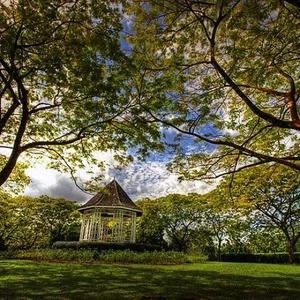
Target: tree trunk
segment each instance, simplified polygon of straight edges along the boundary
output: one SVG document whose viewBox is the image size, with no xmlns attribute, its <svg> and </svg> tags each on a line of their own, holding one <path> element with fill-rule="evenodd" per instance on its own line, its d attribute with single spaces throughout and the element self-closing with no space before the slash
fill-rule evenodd
<svg viewBox="0 0 300 300">
<path fill-rule="evenodd" d="M 218 261 L 221 261 L 221 239 L 218 239 L 218 250 L 217 248 Z"/>
<path fill-rule="evenodd" d="M 294 252 L 295 244 L 291 241 L 289 241 L 288 244 L 288 261 L 289 263 L 293 263 L 295 259 Z"/>
<path fill-rule="evenodd" d="M 0 251 L 4 251 L 8 249 L 7 245 L 6 245 L 5 241 L 1 235 L 0 237 Z"/>
</svg>

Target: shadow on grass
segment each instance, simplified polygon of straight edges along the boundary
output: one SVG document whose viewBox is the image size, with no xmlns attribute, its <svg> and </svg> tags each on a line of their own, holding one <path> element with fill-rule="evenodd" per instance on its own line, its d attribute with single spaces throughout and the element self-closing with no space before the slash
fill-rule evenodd
<svg viewBox="0 0 300 300">
<path fill-rule="evenodd" d="M 89 299 L 206 299 L 300 299 L 300 267 L 296 266 L 289 272 L 280 272 L 275 268 L 263 275 L 258 272 L 255 276 L 239 275 L 238 268 L 235 275 L 224 272 L 224 266 L 222 271 L 218 271 L 218 264 L 208 264 L 203 268 L 199 265 L 162 267 L 133 265 L 93 265 L 37 263 L 28 261 L 0 261 L 0 299 L 78 299 L 82 300 Z M 236 269 L 240 265 L 236 264 Z"/>
</svg>

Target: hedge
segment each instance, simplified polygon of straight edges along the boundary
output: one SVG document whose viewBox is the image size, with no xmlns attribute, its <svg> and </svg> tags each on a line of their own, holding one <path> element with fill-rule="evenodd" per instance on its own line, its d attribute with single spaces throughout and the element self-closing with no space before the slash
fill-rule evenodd
<svg viewBox="0 0 300 300">
<path fill-rule="evenodd" d="M 57 262 L 91 263 L 107 263 L 136 264 L 167 265 L 193 263 L 203 263 L 207 261 L 207 257 L 203 255 L 191 256 L 181 252 L 169 251 L 152 251 L 136 252 L 129 250 L 110 250 L 98 252 L 97 250 L 83 249 L 78 250 L 66 249 L 33 249 L 29 250 L 0 252 L 0 259 L 24 259 L 36 261 Z"/>
<path fill-rule="evenodd" d="M 288 253 L 263 253 L 255 254 L 241 253 L 239 254 L 222 254 L 221 257 L 221 261 L 228 262 L 246 262 L 265 263 L 288 263 L 289 259 L 288 258 Z M 293 254 L 295 255 L 294 263 L 300 264 L 300 252 L 297 252 Z"/>
<path fill-rule="evenodd" d="M 147 251 L 151 252 L 156 251 L 161 251 L 163 250 L 161 246 L 155 245 L 146 244 L 130 243 L 116 243 L 94 242 L 89 242 L 67 241 L 69 242 L 63 241 L 57 241 L 59 242 L 55 242 L 52 246 L 53 249 L 68 249 L 75 250 L 84 249 L 97 250 L 98 252 L 110 250 L 116 250 L 114 251 L 121 250 L 119 251 L 125 250 L 129 250 L 137 252 L 143 252 Z"/>
</svg>

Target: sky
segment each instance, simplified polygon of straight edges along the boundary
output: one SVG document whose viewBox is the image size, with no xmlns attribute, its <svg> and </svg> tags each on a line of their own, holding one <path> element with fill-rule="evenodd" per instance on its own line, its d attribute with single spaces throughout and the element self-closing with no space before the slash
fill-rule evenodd
<svg viewBox="0 0 300 300">
<path fill-rule="evenodd" d="M 185 181 L 179 182 L 176 174 L 169 173 L 166 168 L 166 164 L 173 158 L 164 154 L 153 154 L 146 162 L 136 161 L 120 170 L 116 168 L 117 164 L 113 158 L 113 151 L 99 153 L 99 158 L 103 159 L 106 165 L 105 171 L 95 170 L 97 174 L 101 174 L 103 179 L 99 183 L 99 190 L 104 186 L 114 179 L 117 180 L 133 201 L 144 198 L 148 198 L 153 199 L 175 193 L 181 194 L 196 193 L 200 194 L 205 193 L 215 187 L 201 181 Z M 70 178 L 69 174 L 64 174 L 52 169 L 48 169 L 45 165 L 40 164 L 35 167 L 28 169 L 26 173 L 31 178 L 31 182 L 25 190 L 24 194 L 36 197 L 43 195 L 47 195 L 56 198 L 63 198 L 81 203 L 88 201 L 93 195 L 82 192 L 74 183 Z M 186 151 L 194 147 L 193 141 L 186 139 L 183 145 Z M 88 180 L 88 175 L 84 170 L 80 172 L 83 179 Z"/>
</svg>

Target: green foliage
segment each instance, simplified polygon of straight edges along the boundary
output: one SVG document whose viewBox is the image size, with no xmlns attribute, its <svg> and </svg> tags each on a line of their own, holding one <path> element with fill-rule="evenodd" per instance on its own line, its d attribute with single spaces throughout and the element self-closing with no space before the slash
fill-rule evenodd
<svg viewBox="0 0 300 300">
<path fill-rule="evenodd" d="M 30 178 L 26 175 L 25 171 L 29 164 L 22 162 L 17 163 L 17 164 L 7 180 L 4 185 L 2 185 L 0 189 L 0 193 L 2 193 L 5 191 L 10 193 L 11 194 L 17 194 L 23 191 L 25 188 L 30 182 Z M 4 155 L 0 154 L 0 171 L 5 165 L 6 158 Z"/>
<path fill-rule="evenodd" d="M 221 195 L 217 190 L 204 195 L 191 194 L 187 195 L 181 195 L 175 194 L 152 200 L 148 199 L 140 200 L 136 203 L 143 209 L 143 215 L 140 219 L 138 225 L 138 240 L 142 239 L 146 242 L 150 242 L 154 240 L 158 241 L 162 244 L 161 239 L 168 244 L 168 249 L 183 251 L 190 253 L 202 253 L 209 256 L 210 259 L 216 259 L 220 260 L 220 255 L 222 251 L 244 251 L 247 246 L 249 233 L 252 219 L 244 216 L 249 212 L 232 208 L 222 205 L 221 201 L 225 202 Z"/>
<path fill-rule="evenodd" d="M 290 254 L 290 261 L 293 262 L 293 253 L 296 249 L 296 245 L 300 238 L 300 177 L 299 173 L 289 168 L 278 165 L 267 167 L 256 167 L 247 172 L 242 172 L 234 176 L 232 183 L 231 197 L 237 207 L 251 208 L 257 222 L 256 226 L 275 228 L 281 231 L 285 238 L 288 250 Z"/>
<path fill-rule="evenodd" d="M 0 172 L 0 186 L 5 183 L 15 168 L 20 155 L 30 163 L 40 159 L 49 163 L 49 167 L 70 173 L 75 177 L 75 167 L 82 168 L 91 165 L 103 168 L 104 164 L 99 158 L 99 151 L 112 150 L 117 160 L 122 164 L 130 162 L 133 158 L 125 151 L 131 147 L 135 147 L 138 156 L 145 156 L 153 147 L 160 152 L 163 148 L 159 142 L 160 132 L 155 124 L 147 124 L 146 118 L 138 104 L 130 95 L 132 87 L 130 72 L 132 68 L 126 55 L 121 48 L 120 36 L 122 29 L 122 15 L 115 1 L 92 0 L 88 1 L 24 1 L 15 0 L 0 2 L 0 65 L 1 69 L 0 88 L 0 143 L 8 155 L 1 155 Z"/>
<path fill-rule="evenodd" d="M 195 140 L 194 151 L 179 151 L 177 158 L 170 165 L 171 170 L 179 173 L 182 178 L 194 179 L 215 177 L 250 166 L 258 164 L 280 163 L 299 170 L 299 135 L 294 133 L 300 131 L 299 104 L 299 40 L 298 36 L 299 18 L 298 8 L 293 6 L 286 7 L 279 0 L 265 1 L 183 1 L 171 0 L 166 2 L 150 1 L 144 5 L 139 2 L 127 3 L 127 15 L 131 16 L 133 33 L 128 33 L 127 40 L 133 48 L 131 56 L 137 70 L 136 75 L 137 87 L 136 96 L 153 120 L 161 123 L 164 127 L 174 129 L 178 132 L 179 139 L 187 137 Z M 175 139 L 174 143 L 181 144 Z"/>
<path fill-rule="evenodd" d="M 204 203 L 197 201 L 197 195 L 191 194 L 187 195 L 171 194 L 170 195 L 153 200 L 146 199 L 138 201 L 137 203 L 143 210 L 143 214 L 138 225 L 138 240 L 142 239 L 147 242 L 150 242 L 156 239 L 160 244 L 168 243 L 168 248 L 178 251 L 188 252 L 189 248 L 193 248 L 193 239 L 203 242 L 210 242 L 205 238 L 201 238 L 201 235 L 207 235 L 204 230 L 198 230 L 201 226 L 201 222 L 205 209 Z"/>
<path fill-rule="evenodd" d="M 181 264 L 189 262 L 187 255 L 180 252 L 168 251 L 156 252 L 158 251 L 150 252 L 146 251 L 141 253 L 137 253 L 129 250 L 123 251 L 113 251 L 101 252 L 99 256 L 99 260 L 108 263 L 125 263 L 132 264 L 130 263 L 149 264 L 155 264 L 159 265 L 170 264 Z"/>
<path fill-rule="evenodd" d="M 95 242 L 91 242 L 65 241 L 67 242 L 60 241 L 56 241 L 52 246 L 52 248 L 57 249 L 70 249 L 74 250 L 87 249 L 92 249 L 96 250 L 100 252 L 103 251 L 112 250 L 116 251 L 121 250 L 129 250 L 137 252 L 141 252 L 148 251 L 150 252 L 155 251 L 161 251 L 162 249 L 160 246 L 156 245 L 149 244 L 131 243 L 115 243 Z"/>
<path fill-rule="evenodd" d="M 139 243 L 154 244 L 159 245 L 165 248 L 168 246 L 164 238 L 164 225 L 161 221 L 159 205 L 157 202 L 149 199 L 137 200 L 136 203 L 143 211 L 142 217 L 138 218 L 137 223 L 137 242 Z"/>
<path fill-rule="evenodd" d="M 7 255 L 11 258 L 24 259 L 39 261 L 59 261 L 64 262 L 68 261 L 81 262 L 93 262 L 97 256 L 97 251 L 93 250 L 84 250 L 72 251 L 64 250 L 56 249 L 58 250 L 48 249 L 34 249 L 30 250 L 27 250 L 11 252 Z M 5 253 L 2 254 L 5 256 Z"/>
<path fill-rule="evenodd" d="M 272 227 L 260 228 L 262 227 L 258 225 L 256 228 L 251 231 L 249 237 L 247 245 L 251 253 L 268 253 L 285 252 L 287 247 L 286 246 L 286 240 L 284 235 L 280 229 Z M 298 242 L 298 243 L 300 247 L 300 243 Z"/>
</svg>

